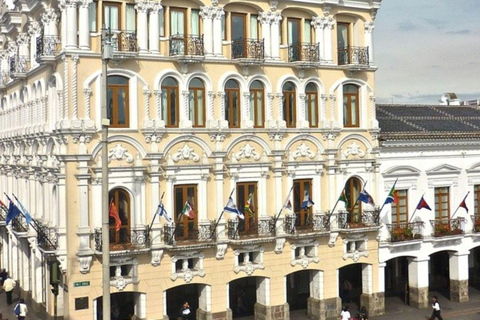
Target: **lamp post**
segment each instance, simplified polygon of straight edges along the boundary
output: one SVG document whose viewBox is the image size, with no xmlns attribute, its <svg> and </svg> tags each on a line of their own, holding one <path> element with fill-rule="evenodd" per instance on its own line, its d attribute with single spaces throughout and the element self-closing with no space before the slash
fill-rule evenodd
<svg viewBox="0 0 480 320">
<path fill-rule="evenodd" d="M 110 260 L 109 237 L 109 191 L 108 168 L 108 128 L 110 121 L 108 118 L 107 107 L 108 103 L 107 99 L 107 69 L 108 61 L 113 57 L 113 52 L 110 33 L 104 25 L 102 29 L 101 43 L 102 53 L 102 70 L 101 83 L 102 89 L 101 118 L 102 134 L 101 138 L 102 148 L 102 227 L 102 282 L 103 291 L 102 306 L 103 319 L 107 320 L 111 319 L 111 312 L 110 307 L 111 303 L 110 294 Z"/>
</svg>

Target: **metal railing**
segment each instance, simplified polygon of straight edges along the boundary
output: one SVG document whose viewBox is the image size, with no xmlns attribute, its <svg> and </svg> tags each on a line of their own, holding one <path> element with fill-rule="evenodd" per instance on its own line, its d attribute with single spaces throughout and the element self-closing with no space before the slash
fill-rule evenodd
<svg viewBox="0 0 480 320">
<path fill-rule="evenodd" d="M 184 35 L 186 36 L 179 35 L 175 35 L 170 37 L 169 50 L 171 56 L 204 56 L 204 42 L 203 35 Z"/>
<path fill-rule="evenodd" d="M 38 229 L 37 235 L 37 239 L 38 245 L 41 248 L 46 251 L 52 251 L 56 250 L 58 243 L 58 235 L 55 227 L 49 227 L 41 222 L 37 220 L 36 221 L 36 225 Z"/>
<path fill-rule="evenodd" d="M 13 55 L 15 56 L 11 56 L 9 60 L 9 64 L 10 76 L 12 76 L 15 74 L 21 73 L 25 73 L 29 70 L 29 66 L 30 62 L 28 56 L 18 55 Z"/>
<path fill-rule="evenodd" d="M 260 39 L 243 38 L 239 38 L 232 41 L 232 59 L 238 59 L 240 58 L 258 60 L 264 60 L 265 53 L 264 44 L 264 39 L 258 40 Z"/>
<path fill-rule="evenodd" d="M 411 223 L 405 222 L 399 223 L 387 224 L 387 227 L 390 233 L 390 241 L 392 242 L 407 241 L 419 239 L 423 239 L 423 235 L 424 221 L 417 221 Z"/>
<path fill-rule="evenodd" d="M 320 62 L 320 48 L 319 43 L 315 44 L 307 43 L 295 43 L 289 45 L 288 50 L 288 56 L 289 62 L 303 61 L 304 62 Z"/>
<path fill-rule="evenodd" d="M 453 219 L 444 219 L 430 220 L 433 230 L 432 237 L 440 237 L 454 235 L 460 235 L 465 233 L 466 218 L 462 217 L 460 217 Z"/>
<path fill-rule="evenodd" d="M 300 220 L 298 214 L 291 214 L 285 216 L 285 232 L 288 234 L 293 234 L 305 232 L 325 232 L 330 230 L 330 222 L 329 215 L 325 214 L 320 214 L 316 213 L 311 216 L 307 214 L 305 224 L 300 227 Z"/>
<path fill-rule="evenodd" d="M 338 65 L 344 65 L 351 64 L 367 66 L 369 65 L 369 52 L 368 47 L 349 46 L 342 48 L 338 48 Z"/>
<path fill-rule="evenodd" d="M 114 251 L 119 250 L 130 250 L 146 248 L 150 245 L 150 235 L 149 226 L 145 226 L 145 229 L 137 230 L 131 230 L 124 228 L 119 231 L 111 230 L 110 241 L 110 249 Z M 95 228 L 94 232 L 95 250 L 100 251 L 102 250 L 102 228 Z M 115 236 L 112 237 L 112 232 L 119 232 L 122 231 L 118 240 L 113 242 L 111 238 L 115 239 Z"/>
<path fill-rule="evenodd" d="M 111 41 L 114 52 L 138 52 L 137 39 L 137 34 L 133 31 L 112 31 Z"/>
<path fill-rule="evenodd" d="M 189 229 L 186 233 L 182 225 L 177 228 L 175 224 L 164 224 L 163 229 L 164 243 L 168 245 L 175 245 L 179 242 L 200 242 L 213 241 L 216 239 L 214 231 L 215 221 L 211 221 L 207 224 L 198 225 L 198 229 Z"/>
<path fill-rule="evenodd" d="M 54 57 L 60 52 L 61 46 L 61 42 L 59 37 L 57 36 L 48 35 L 46 36 L 42 34 L 36 38 L 36 46 L 37 44 L 35 58 L 38 63 L 41 63 L 41 58 L 46 57 Z"/>
<path fill-rule="evenodd" d="M 229 219 L 227 225 L 227 233 L 229 239 L 239 239 L 260 237 L 264 237 L 273 236 L 274 232 L 274 221 L 272 217 L 268 219 L 263 219 L 257 220 L 251 219 L 247 222 L 246 220 L 233 219 Z M 248 226 L 244 225 L 248 222 Z"/>
<path fill-rule="evenodd" d="M 348 229 L 361 228 L 379 226 L 380 224 L 379 214 L 380 214 L 378 209 L 374 210 L 366 210 L 362 211 L 360 219 L 357 221 L 353 221 L 349 220 L 351 213 L 347 211 L 341 211 L 337 213 L 338 229 Z"/>
<path fill-rule="evenodd" d="M 28 224 L 23 216 L 19 214 L 14 218 L 11 220 L 12 229 L 17 232 L 27 232 L 28 230 Z"/>
</svg>

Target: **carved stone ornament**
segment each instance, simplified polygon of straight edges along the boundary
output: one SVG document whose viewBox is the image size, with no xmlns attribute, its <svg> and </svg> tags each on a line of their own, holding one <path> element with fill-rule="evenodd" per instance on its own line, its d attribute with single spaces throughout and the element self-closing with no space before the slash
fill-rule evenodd
<svg viewBox="0 0 480 320">
<path fill-rule="evenodd" d="M 217 244 L 216 247 L 217 248 L 216 255 L 216 259 L 219 260 L 224 259 L 227 248 L 227 244 Z"/>
<path fill-rule="evenodd" d="M 78 258 L 79 266 L 80 270 L 79 270 L 82 274 L 86 274 L 89 273 L 93 256 L 81 256 L 79 257 Z"/>
<path fill-rule="evenodd" d="M 261 158 L 260 154 L 256 152 L 255 151 L 254 147 L 253 147 L 248 143 L 246 143 L 244 147 L 240 148 L 240 153 L 239 151 L 236 155 L 235 153 L 235 159 L 238 160 L 245 158 L 249 159 L 251 158 L 257 161 Z"/>
<path fill-rule="evenodd" d="M 164 252 L 164 250 L 152 250 L 151 253 L 151 262 L 152 266 L 156 267 L 159 266 Z"/>
<path fill-rule="evenodd" d="M 365 153 L 361 148 L 356 142 L 352 142 L 347 148 L 344 152 L 345 159 L 346 158 L 350 157 L 348 156 L 353 156 L 363 158 L 365 155 Z"/>
<path fill-rule="evenodd" d="M 181 160 L 194 160 L 192 161 L 197 162 L 200 160 L 200 156 L 198 154 L 194 152 L 194 149 L 189 147 L 187 143 L 185 143 L 183 147 L 177 150 L 179 151 L 173 155 L 172 159 L 175 163 Z"/>
<path fill-rule="evenodd" d="M 286 239 L 284 238 L 277 238 L 276 240 L 274 252 L 278 254 L 282 253 L 285 243 Z"/>
<path fill-rule="evenodd" d="M 301 145 L 297 147 L 296 152 L 295 150 L 292 154 L 294 159 L 295 159 L 298 157 L 309 157 L 307 158 L 313 159 L 315 155 L 315 153 L 311 151 L 309 146 L 308 146 L 304 143 L 301 144 Z"/>
<path fill-rule="evenodd" d="M 133 155 L 129 153 L 127 149 L 122 146 L 121 144 L 117 144 L 114 148 L 109 151 L 108 156 L 108 161 L 110 162 L 113 160 L 124 160 L 128 163 L 132 163 L 134 159 Z"/>
</svg>

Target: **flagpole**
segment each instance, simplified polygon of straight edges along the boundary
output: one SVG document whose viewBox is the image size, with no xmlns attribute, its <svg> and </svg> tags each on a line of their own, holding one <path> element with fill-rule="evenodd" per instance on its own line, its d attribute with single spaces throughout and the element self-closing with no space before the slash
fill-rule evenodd
<svg viewBox="0 0 480 320">
<path fill-rule="evenodd" d="M 454 219 L 453 218 L 460 207 L 460 205 L 456 208 L 456 209 L 454 213 L 453 214 L 450 219 Z M 471 191 L 468 191 L 466 196 L 464 198 L 460 204 L 465 203 L 464 202 L 468 196 L 470 192 Z"/>
<path fill-rule="evenodd" d="M 162 205 L 162 202 L 164 195 L 165 192 L 163 192 L 160 200 L 160 204 L 158 205 L 157 210 L 153 216 L 151 223 L 149 227 L 149 230 L 151 230 L 154 222 L 154 220 L 158 212 L 160 205 L 161 203 Z"/>
<path fill-rule="evenodd" d="M 176 220 L 174 231 L 171 236 L 168 243 L 171 243 L 175 234 L 176 234 L 176 230 L 177 230 L 180 219 L 183 218 L 184 212 L 183 214 L 183 209 L 182 212 L 179 216 L 178 218 L 177 216 L 177 222 Z M 186 202 L 188 202 L 190 205 L 190 201 L 189 203 L 190 196 L 188 196 Z"/>
<path fill-rule="evenodd" d="M 293 191 L 293 185 L 290 190 L 284 203 L 279 212 L 274 219 L 274 227 L 275 227 L 278 220 L 281 214 L 282 213 L 285 206 L 288 202 L 292 191 Z"/>
<path fill-rule="evenodd" d="M 421 198 L 419 202 L 415 208 L 414 213 L 413 211 L 412 215 L 409 220 L 409 222 L 410 224 L 413 217 L 414 216 L 416 211 L 417 211 L 418 205 L 419 205 L 421 200 L 422 200 L 425 193 L 424 193 Z"/>
<path fill-rule="evenodd" d="M 212 238 L 215 233 L 216 229 L 217 228 L 220 221 L 222 217 L 225 210 L 223 208 L 222 211 L 220 215 L 218 220 L 217 220 L 213 229 L 211 232 L 210 238 Z M 230 199 L 233 194 L 233 193 L 235 189 L 236 188 L 233 188 L 228 199 Z"/>
<path fill-rule="evenodd" d="M 385 205 L 385 201 L 379 211 L 379 215 L 381 213 Z M 392 187 L 393 188 L 394 188 L 398 180 L 398 178 L 397 178 L 394 183 Z M 388 199 L 389 194 L 387 197 Z M 395 189 L 394 190 L 395 192 Z"/>
<path fill-rule="evenodd" d="M 343 193 L 344 195 L 345 188 L 345 186 L 342 190 L 342 191 L 340 197 L 339 197 L 338 197 L 336 202 L 332 210 L 328 215 L 328 226 L 330 226 L 330 221 L 331 217 L 333 214 L 335 209 L 338 204 L 339 200 L 340 202 L 340 198 L 341 197 Z"/>
</svg>

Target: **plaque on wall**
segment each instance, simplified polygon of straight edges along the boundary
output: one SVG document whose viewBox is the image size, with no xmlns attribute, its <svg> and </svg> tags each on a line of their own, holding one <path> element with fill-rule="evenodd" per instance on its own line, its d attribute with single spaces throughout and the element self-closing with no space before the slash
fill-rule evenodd
<svg viewBox="0 0 480 320">
<path fill-rule="evenodd" d="M 81 297 L 79 298 L 75 298 L 75 310 L 79 310 L 88 309 L 89 307 L 88 297 Z"/>
</svg>

